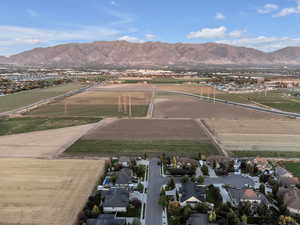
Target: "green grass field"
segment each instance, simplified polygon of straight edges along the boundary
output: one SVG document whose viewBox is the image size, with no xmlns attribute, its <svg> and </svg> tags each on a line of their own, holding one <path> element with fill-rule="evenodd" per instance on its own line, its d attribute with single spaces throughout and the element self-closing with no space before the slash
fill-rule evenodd
<svg viewBox="0 0 300 225">
<path fill-rule="evenodd" d="M 26 115 L 35 116 L 53 116 L 57 117 L 70 116 L 75 116 L 98 117 L 117 117 L 128 116 L 128 113 L 126 114 L 118 111 L 118 105 L 98 105 L 86 104 L 78 105 L 80 104 L 74 105 L 67 105 L 65 110 L 65 105 L 58 103 L 51 103 L 53 104 L 46 105 L 38 108 L 27 113 Z M 132 116 L 137 117 L 146 116 L 148 109 L 148 105 L 132 105 Z"/>
<path fill-rule="evenodd" d="M 284 93 L 277 91 L 271 91 L 273 92 L 268 92 L 266 96 L 265 93 L 258 93 L 236 94 L 218 94 L 217 97 L 218 98 L 230 101 L 246 104 L 253 104 L 253 102 L 255 102 L 277 109 L 284 111 L 299 113 L 300 113 L 300 103 L 298 102 L 293 101 L 292 98 L 288 97 Z"/>
<path fill-rule="evenodd" d="M 279 158 L 300 158 L 300 152 L 288 152 L 282 151 L 278 152 L 268 151 L 234 151 L 230 152 L 232 156 L 237 157 L 262 157 Z"/>
<path fill-rule="evenodd" d="M 286 162 L 285 164 L 284 162 L 284 167 L 289 171 L 295 176 L 300 178 L 300 163 L 298 162 L 299 163 L 293 162 Z"/>
<path fill-rule="evenodd" d="M 218 154 L 218 151 L 213 144 L 209 142 L 187 141 L 115 141 L 105 140 L 101 141 L 95 140 L 79 140 L 71 146 L 64 154 L 70 155 L 87 156 L 101 156 L 124 155 L 143 155 L 144 153 L 153 154 L 161 154 L 161 153 L 183 155 L 195 155 L 200 152 L 209 155 Z"/>
<path fill-rule="evenodd" d="M 3 96 L 0 97 L 0 112 L 4 112 L 12 110 L 29 105 L 44 99 L 61 95 L 70 91 L 78 89 L 84 86 L 81 85 L 83 84 L 77 83 L 69 83 L 69 84 L 52 87 L 41 89 L 36 89 L 20 92 L 14 94 Z"/>
<path fill-rule="evenodd" d="M 96 118 L 35 118 L 25 117 L 23 118 L 16 118 L 4 119 L 0 120 L 0 135 L 6 135 L 22 133 L 52 129 L 81 125 L 92 123 L 94 123 L 99 121 L 102 119 Z"/>
</svg>

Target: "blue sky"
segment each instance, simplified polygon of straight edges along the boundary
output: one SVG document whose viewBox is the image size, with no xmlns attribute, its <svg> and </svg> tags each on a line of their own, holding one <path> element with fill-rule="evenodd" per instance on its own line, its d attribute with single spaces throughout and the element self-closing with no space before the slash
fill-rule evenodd
<svg viewBox="0 0 300 225">
<path fill-rule="evenodd" d="M 300 46 L 300 0 L 212 0 L 208 1 L 196 0 L 188 0 L 184 1 L 176 0 L 76 0 L 28 0 L 24 1 L 18 0 L 2 0 L 0 7 L 0 55 L 9 55 L 34 48 L 51 46 L 71 42 L 88 42 L 104 40 L 125 40 L 133 42 L 158 41 L 174 43 L 178 42 L 195 43 L 216 42 L 256 48 L 265 51 L 271 51 L 288 46 Z"/>
</svg>

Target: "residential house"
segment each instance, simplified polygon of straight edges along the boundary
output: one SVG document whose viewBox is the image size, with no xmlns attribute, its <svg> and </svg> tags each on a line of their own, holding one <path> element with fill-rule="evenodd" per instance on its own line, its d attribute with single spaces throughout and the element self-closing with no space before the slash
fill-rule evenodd
<svg viewBox="0 0 300 225">
<path fill-rule="evenodd" d="M 208 219 L 208 215 L 206 214 L 192 214 L 189 218 L 186 223 L 186 225 L 218 225 L 214 223 L 215 224 L 209 223 Z"/>
<path fill-rule="evenodd" d="M 288 171 L 284 168 L 282 167 L 277 166 L 275 169 L 275 175 L 278 179 L 282 177 L 293 177 L 293 175 Z"/>
<path fill-rule="evenodd" d="M 279 178 L 279 183 L 281 186 L 288 187 L 295 187 L 295 186 L 300 184 L 299 179 L 300 178 L 294 177 L 286 177 L 284 176 Z"/>
<path fill-rule="evenodd" d="M 185 157 L 177 157 L 176 162 L 177 162 L 177 166 L 182 167 L 196 167 L 198 166 L 198 162 L 197 160 Z"/>
<path fill-rule="evenodd" d="M 129 168 L 122 168 L 120 171 L 116 172 L 117 180 L 116 178 L 115 186 L 120 187 L 127 187 L 131 185 L 129 184 L 132 184 L 133 179 L 132 174 L 133 176 L 133 171 Z"/>
<path fill-rule="evenodd" d="M 300 189 L 296 188 L 280 188 L 278 191 L 278 197 L 282 198 L 284 203 L 291 214 L 299 215 L 300 217 Z"/>
<path fill-rule="evenodd" d="M 264 195 L 251 189 L 247 188 L 238 189 L 232 188 L 228 188 L 228 193 L 230 194 L 232 201 L 232 203 L 236 206 L 237 206 L 241 203 L 249 202 L 252 204 L 263 204 L 267 206 L 267 207 L 272 206 Z"/>
<path fill-rule="evenodd" d="M 102 207 L 103 205 L 103 210 L 105 213 L 118 212 L 127 212 L 127 208 L 129 205 L 129 191 L 128 191 L 124 189 L 111 189 L 108 191 L 102 191 L 101 193 L 104 199 L 103 202 Z"/>
<path fill-rule="evenodd" d="M 247 162 L 252 164 L 255 165 L 258 170 L 258 171 L 262 172 L 267 171 L 271 171 L 272 169 L 272 167 L 268 160 L 264 158 L 260 157 L 257 157 Z"/>
<path fill-rule="evenodd" d="M 88 219 L 87 221 L 87 225 L 124 225 L 126 224 L 126 220 L 125 219 L 115 218 L 116 217 L 112 214 L 100 214 L 97 218 L 93 219 Z"/>
<path fill-rule="evenodd" d="M 216 168 L 220 168 L 222 166 L 224 168 L 228 168 L 233 160 L 229 157 L 216 155 L 211 155 L 213 156 L 209 156 L 206 161 L 208 165 L 212 166 L 216 165 Z"/>
<path fill-rule="evenodd" d="M 182 187 L 180 188 L 180 192 L 179 196 L 180 200 L 180 204 L 183 206 L 188 205 L 192 206 L 192 207 L 196 205 L 197 203 L 204 202 L 206 198 L 206 190 L 204 186 L 201 186 L 194 183 L 194 182 L 189 181 L 187 182 L 182 184 Z"/>
</svg>

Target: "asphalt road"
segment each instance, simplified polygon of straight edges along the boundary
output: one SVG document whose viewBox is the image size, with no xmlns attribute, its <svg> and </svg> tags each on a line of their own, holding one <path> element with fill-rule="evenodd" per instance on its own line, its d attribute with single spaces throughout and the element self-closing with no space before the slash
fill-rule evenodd
<svg viewBox="0 0 300 225">
<path fill-rule="evenodd" d="M 162 177 L 160 173 L 160 166 L 156 163 L 160 160 L 156 158 L 154 158 L 150 160 L 150 173 L 148 185 L 148 195 L 147 199 L 145 221 L 145 225 L 161 225 L 162 223 L 162 214 L 163 210 L 161 206 L 158 203 L 160 195 L 160 190 L 163 184 L 167 182 L 168 178 Z"/>
</svg>

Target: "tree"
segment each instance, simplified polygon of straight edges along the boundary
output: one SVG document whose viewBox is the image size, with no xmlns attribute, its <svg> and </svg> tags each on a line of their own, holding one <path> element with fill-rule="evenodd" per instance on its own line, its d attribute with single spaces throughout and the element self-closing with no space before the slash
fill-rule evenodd
<svg viewBox="0 0 300 225">
<path fill-rule="evenodd" d="M 209 171 L 207 166 L 205 165 L 204 164 L 201 168 L 201 170 L 203 174 L 203 175 L 208 176 L 209 175 Z"/>
<path fill-rule="evenodd" d="M 175 187 L 175 182 L 173 178 L 171 178 L 169 182 L 168 187 L 171 189 L 169 190 L 173 190 Z"/>
<path fill-rule="evenodd" d="M 278 220 L 278 225 L 295 225 L 297 224 L 295 220 L 296 219 L 294 219 L 290 216 L 285 216 L 281 215 Z"/>
<path fill-rule="evenodd" d="M 112 175 L 110 178 L 110 179 L 113 184 L 114 185 L 115 185 L 117 178 L 117 176 L 116 175 Z"/>
<path fill-rule="evenodd" d="M 197 181 L 199 184 L 203 184 L 205 180 L 205 179 L 203 176 L 199 176 L 197 179 Z"/>
<path fill-rule="evenodd" d="M 265 185 L 264 184 L 260 184 L 259 189 L 259 191 L 263 194 L 265 194 Z"/>
<path fill-rule="evenodd" d="M 98 206 L 96 205 L 94 205 L 91 212 L 92 216 L 92 217 L 96 218 L 100 213 L 100 210 Z"/>
<path fill-rule="evenodd" d="M 142 183 L 140 183 L 137 185 L 137 189 L 141 194 L 143 192 L 144 186 Z"/>
<path fill-rule="evenodd" d="M 180 204 L 179 202 L 173 202 L 175 201 L 171 202 L 170 202 L 168 206 L 169 213 L 172 215 L 176 215 L 176 216 L 180 215 L 180 209 L 181 211 Z"/>
<path fill-rule="evenodd" d="M 168 205 L 168 199 L 166 195 L 161 195 L 159 201 L 159 205 L 160 205 L 164 208 L 166 208 Z"/>
<path fill-rule="evenodd" d="M 248 223 L 248 219 L 246 215 L 243 215 L 241 218 L 242 222 L 244 222 L 246 225 Z"/>
<path fill-rule="evenodd" d="M 134 219 L 134 220 L 132 224 L 133 225 L 141 225 L 141 223 L 139 219 Z"/>
<path fill-rule="evenodd" d="M 208 216 L 208 220 L 211 224 L 212 223 L 216 221 L 216 213 L 213 209 L 213 211 L 210 211 Z"/>
<path fill-rule="evenodd" d="M 183 210 L 183 216 L 186 221 L 190 216 L 192 214 L 192 210 L 190 206 L 185 206 Z"/>
<path fill-rule="evenodd" d="M 185 176 L 181 178 L 181 183 L 187 183 L 189 180 L 188 176 Z"/>
</svg>

